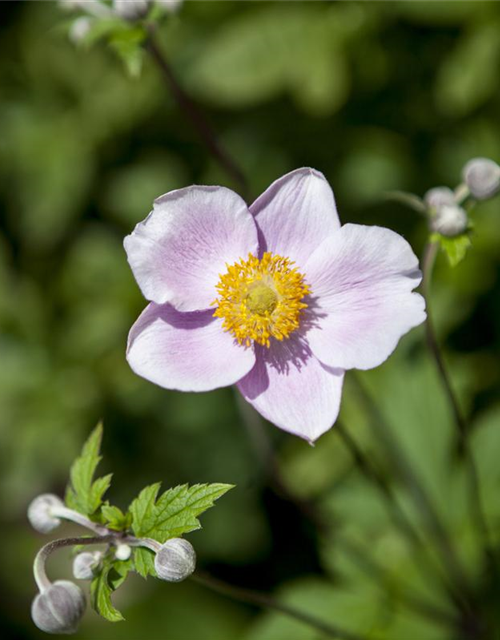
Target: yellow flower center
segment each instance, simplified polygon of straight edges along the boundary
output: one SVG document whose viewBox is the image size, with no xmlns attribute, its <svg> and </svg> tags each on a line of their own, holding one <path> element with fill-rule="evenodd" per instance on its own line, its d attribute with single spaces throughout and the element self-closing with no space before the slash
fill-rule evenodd
<svg viewBox="0 0 500 640">
<path fill-rule="evenodd" d="M 221 275 L 216 288 L 219 296 L 212 304 L 218 306 L 213 315 L 222 318 L 224 330 L 230 332 L 240 343 L 249 346 L 253 341 L 269 348 L 271 336 L 280 341 L 287 337 L 299 327 L 300 314 L 308 305 L 302 301 L 305 296 L 311 293 L 304 281 L 304 276 L 295 268 L 289 259 L 269 253 L 265 253 L 260 260 L 250 254 L 247 260 L 242 259 L 227 268 L 227 272 Z"/>
</svg>

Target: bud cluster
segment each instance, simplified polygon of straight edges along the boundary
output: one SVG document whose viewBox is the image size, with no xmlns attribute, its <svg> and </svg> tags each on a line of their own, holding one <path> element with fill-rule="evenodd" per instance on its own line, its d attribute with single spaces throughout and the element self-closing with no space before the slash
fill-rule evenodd
<svg viewBox="0 0 500 640">
<path fill-rule="evenodd" d="M 70 39 L 76 43 L 82 42 L 100 19 L 114 19 L 119 18 L 131 22 L 145 18 L 153 6 L 166 13 L 174 12 L 184 0 L 113 0 L 112 4 L 107 4 L 99 0 L 59 0 L 59 4 L 63 9 L 71 11 L 78 11 L 82 14 L 73 23 L 70 30 Z"/>
<path fill-rule="evenodd" d="M 476 158 L 469 161 L 462 170 L 463 183 L 453 191 L 447 187 L 437 187 L 430 190 L 424 195 L 424 203 L 428 213 L 430 230 L 443 236 L 451 238 L 464 234 L 470 226 L 467 210 L 462 205 L 469 197 L 477 201 L 489 199 L 500 191 L 500 166 L 490 159 L 482 158 Z"/>
<path fill-rule="evenodd" d="M 33 528 L 42 533 L 49 533 L 61 524 L 62 520 L 71 521 L 90 529 L 97 537 L 65 538 L 48 543 L 38 553 L 34 563 L 34 575 L 39 591 L 32 604 L 31 613 L 33 621 L 40 630 L 52 634 L 68 634 L 75 633 L 86 608 L 86 598 L 81 588 L 69 580 L 58 580 L 52 583 L 46 575 L 45 563 L 49 555 L 59 548 L 67 546 L 99 544 L 105 546 L 104 550 L 79 552 L 73 559 L 73 577 L 78 580 L 92 580 L 99 576 L 103 561 L 127 561 L 131 556 L 133 547 L 146 547 L 155 553 L 154 565 L 158 578 L 170 582 L 179 582 L 187 578 L 194 572 L 196 564 L 196 555 L 192 546 L 187 540 L 180 538 L 172 538 L 162 544 L 154 539 L 136 537 L 123 531 L 116 531 L 95 523 L 81 514 L 66 507 L 60 498 L 52 494 L 42 494 L 33 500 L 28 509 L 28 518 Z"/>
</svg>

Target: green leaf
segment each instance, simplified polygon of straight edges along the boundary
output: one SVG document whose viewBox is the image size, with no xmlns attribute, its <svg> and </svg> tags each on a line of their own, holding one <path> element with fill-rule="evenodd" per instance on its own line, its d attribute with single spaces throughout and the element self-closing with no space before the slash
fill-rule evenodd
<svg viewBox="0 0 500 640">
<path fill-rule="evenodd" d="M 109 574 L 108 581 L 113 591 L 117 589 L 125 580 L 128 575 L 128 573 L 134 569 L 134 562 L 132 557 L 127 560 L 122 561 L 118 560 L 114 561 L 112 569 Z"/>
<path fill-rule="evenodd" d="M 464 259 L 468 250 L 472 245 L 469 232 L 466 232 L 453 238 L 449 238 L 437 233 L 432 234 L 430 238 L 431 242 L 439 242 L 441 249 L 446 253 L 451 267 L 455 267 Z"/>
<path fill-rule="evenodd" d="M 138 547 L 134 549 L 134 567 L 136 572 L 144 578 L 146 578 L 150 575 L 156 578 L 156 572 L 154 566 L 154 552 L 142 547 Z"/>
<path fill-rule="evenodd" d="M 101 571 L 94 578 L 91 583 L 90 591 L 92 607 L 102 616 L 106 619 L 112 622 L 118 622 L 124 619 L 122 615 L 113 605 L 111 601 L 111 595 L 114 589 L 110 584 L 110 574 L 114 568 L 115 563 L 110 557 L 104 560 Z"/>
<path fill-rule="evenodd" d="M 175 487 L 166 491 L 157 499 L 160 483 L 146 487 L 132 503 L 130 509 L 132 516 L 132 529 L 137 537 L 150 537 L 162 542 L 202 527 L 196 517 L 214 505 L 214 501 L 231 489 L 234 485 L 222 484 L 197 484 L 190 487 L 186 484 Z"/>
<path fill-rule="evenodd" d="M 118 30 L 111 35 L 109 42 L 111 47 L 123 61 L 128 71 L 132 77 L 138 77 L 141 71 L 144 55 L 144 51 L 142 45 L 146 37 L 146 33 L 143 27 L 138 26 L 125 29 Z"/>
<path fill-rule="evenodd" d="M 72 465 L 70 473 L 70 484 L 67 490 L 65 499 L 67 506 L 89 516 L 95 513 L 102 503 L 102 497 L 110 485 L 112 474 L 93 480 L 96 469 L 101 459 L 99 452 L 102 438 L 102 424 L 100 423 L 89 437 L 82 450 L 81 454 Z"/>
<path fill-rule="evenodd" d="M 103 523 L 110 529 L 118 531 L 126 531 L 130 526 L 132 517 L 130 513 L 124 514 L 118 507 L 107 504 L 103 504 L 101 511 L 103 518 Z"/>
</svg>

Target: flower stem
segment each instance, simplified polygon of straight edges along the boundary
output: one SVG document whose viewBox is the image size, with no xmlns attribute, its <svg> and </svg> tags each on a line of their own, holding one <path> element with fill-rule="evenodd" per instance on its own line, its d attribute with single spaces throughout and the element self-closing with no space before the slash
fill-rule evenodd
<svg viewBox="0 0 500 640">
<path fill-rule="evenodd" d="M 33 568 L 34 576 L 38 589 L 42 592 L 51 586 L 51 582 L 47 576 L 46 569 L 46 562 L 49 556 L 55 551 L 68 546 L 85 545 L 113 543 L 116 539 L 116 535 L 111 534 L 107 535 L 102 535 L 94 537 L 74 537 L 59 539 L 50 542 L 43 546 L 35 557 Z"/>
<path fill-rule="evenodd" d="M 439 247 L 438 242 L 428 242 L 426 246 L 422 263 L 423 275 L 422 287 L 426 305 L 427 316 L 425 324 L 427 343 L 434 360 L 453 413 L 459 436 L 459 445 L 462 450 L 466 445 L 467 426 L 451 383 L 439 346 L 434 328 L 432 317 L 432 312 L 430 302 L 430 289 L 433 270 Z"/>
<path fill-rule="evenodd" d="M 53 507 L 51 510 L 51 516 L 73 522 L 90 530 L 97 534 L 102 535 L 108 534 L 109 530 L 105 527 L 95 523 L 85 516 L 74 510 L 64 507 Z"/>
<path fill-rule="evenodd" d="M 250 590 L 231 585 L 202 572 L 197 572 L 190 577 L 195 582 L 223 595 L 244 603 L 277 611 L 306 624 L 314 628 L 330 637 L 337 638 L 337 640 L 367 640 L 364 636 L 330 624 L 309 614 L 297 609 L 294 607 L 280 602 L 271 596 Z"/>
<path fill-rule="evenodd" d="M 236 162 L 220 144 L 214 131 L 203 113 L 179 83 L 163 52 L 158 45 L 155 38 L 152 24 L 149 28 L 149 36 L 145 46 L 147 50 L 159 68 L 169 90 L 184 114 L 191 122 L 208 151 L 233 180 L 241 187 L 241 194 L 245 199 L 247 195 L 248 187 L 246 179 L 241 169 Z"/>
<path fill-rule="evenodd" d="M 431 297 L 431 285 L 434 266 L 439 248 L 438 243 L 428 242 L 425 248 L 423 262 L 423 279 L 422 286 L 426 304 L 427 317 L 425 325 L 427 342 L 452 410 L 457 429 L 459 453 L 464 457 L 468 470 L 469 485 L 471 510 L 475 521 L 477 531 L 485 549 L 485 553 L 492 566 L 496 566 L 496 559 L 492 547 L 483 507 L 476 464 L 468 442 L 469 425 L 463 415 L 452 386 L 451 382 L 437 338 L 432 316 Z"/>
</svg>

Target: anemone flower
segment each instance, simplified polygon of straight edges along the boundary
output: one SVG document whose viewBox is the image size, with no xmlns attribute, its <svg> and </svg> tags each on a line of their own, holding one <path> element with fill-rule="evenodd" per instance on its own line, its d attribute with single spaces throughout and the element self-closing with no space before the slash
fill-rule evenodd
<svg viewBox="0 0 500 640">
<path fill-rule="evenodd" d="M 149 303 L 130 331 L 126 358 L 135 373 L 167 389 L 200 392 L 235 384 L 246 400 L 271 423 L 312 442 L 333 425 L 339 412 L 344 371 L 353 368 L 370 370 L 386 360 L 404 334 L 425 320 L 424 299 L 412 291 L 422 280 L 417 259 L 407 241 L 393 231 L 382 227 L 351 224 L 340 225 L 332 190 L 322 173 L 305 167 L 286 174 L 272 184 L 250 207 L 232 190 L 217 186 L 192 186 L 167 193 L 156 200 L 152 213 L 124 240 L 125 247 L 134 276 Z"/>
</svg>

